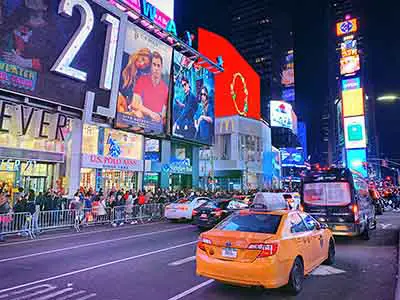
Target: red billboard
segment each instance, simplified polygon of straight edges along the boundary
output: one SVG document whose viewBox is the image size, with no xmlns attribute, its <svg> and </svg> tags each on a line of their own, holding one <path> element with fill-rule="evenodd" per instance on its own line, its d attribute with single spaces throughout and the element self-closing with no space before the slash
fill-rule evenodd
<svg viewBox="0 0 400 300">
<path fill-rule="evenodd" d="M 224 72 L 215 75 L 215 117 L 220 117 L 238 115 L 255 119 L 260 119 L 260 79 L 258 75 L 230 42 L 221 36 L 201 28 L 199 28 L 198 35 L 198 48 L 199 52 L 215 61 L 218 56 L 222 56 Z"/>
</svg>

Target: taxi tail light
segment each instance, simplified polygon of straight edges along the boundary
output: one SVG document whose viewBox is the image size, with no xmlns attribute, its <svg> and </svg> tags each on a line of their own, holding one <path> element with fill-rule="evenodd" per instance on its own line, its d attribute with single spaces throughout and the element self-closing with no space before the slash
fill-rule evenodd
<svg viewBox="0 0 400 300">
<path fill-rule="evenodd" d="M 196 216 L 198 212 L 196 211 L 198 210 L 193 210 L 192 212 L 192 216 Z"/>
<path fill-rule="evenodd" d="M 198 248 L 204 251 L 206 251 L 206 250 L 205 246 L 208 245 L 212 245 L 212 244 L 211 240 L 210 240 L 206 238 L 199 238 L 198 243 Z"/>
<path fill-rule="evenodd" d="M 358 206 L 355 204 L 356 205 L 351 205 L 350 207 L 354 215 L 354 219 L 356 224 L 359 224 L 360 223 L 360 219 L 359 210 Z"/>
<path fill-rule="evenodd" d="M 277 252 L 279 247 L 279 243 L 275 242 L 276 243 L 266 243 L 250 244 L 248 247 L 249 250 L 261 250 L 260 255 L 259 253 L 258 258 L 269 257 L 275 255 Z"/>
</svg>

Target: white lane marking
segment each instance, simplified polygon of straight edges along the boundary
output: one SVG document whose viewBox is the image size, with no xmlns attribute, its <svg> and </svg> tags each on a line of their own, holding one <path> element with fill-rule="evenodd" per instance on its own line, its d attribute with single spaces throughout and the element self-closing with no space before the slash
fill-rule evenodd
<svg viewBox="0 0 400 300">
<path fill-rule="evenodd" d="M 71 272 L 65 273 L 50 277 L 30 282 L 16 286 L 11 287 L 0 290 L 0 293 L 3 293 L 25 287 L 46 282 L 48 281 L 66 277 L 89 271 L 98 269 L 124 262 L 141 258 L 175 249 L 195 244 L 197 243 L 197 240 L 173 246 L 141 254 L 109 262 L 89 267 L 77 270 Z"/>
<path fill-rule="evenodd" d="M 329 266 L 322 266 L 322 265 L 318 267 L 318 268 L 311 272 L 311 275 L 318 276 L 326 276 L 340 274 L 346 273 L 346 271 Z"/>
<path fill-rule="evenodd" d="M 19 256 L 0 259 L 0 263 L 18 260 L 28 258 L 35 257 L 43 255 L 56 253 L 65 251 L 78 249 L 86 247 L 94 246 L 126 240 L 142 237 L 154 235 L 162 233 L 177 231 L 193 227 L 190 225 L 188 226 L 158 231 L 140 234 L 132 235 L 124 237 L 114 239 L 106 240 L 74 246 L 63 248 L 56 249 L 40 252 L 24 255 Z"/>
<path fill-rule="evenodd" d="M 76 292 L 75 292 L 69 295 L 64 296 L 60 298 L 57 298 L 57 300 L 65 300 L 70 299 L 76 296 L 86 293 L 86 291 L 85 290 L 81 290 Z"/>
<path fill-rule="evenodd" d="M 59 291 L 54 292 L 38 298 L 35 298 L 35 300 L 46 300 L 54 298 L 60 295 L 62 295 L 69 292 L 73 290 L 73 288 L 66 288 Z"/>
<path fill-rule="evenodd" d="M 387 227 L 388 228 L 392 226 L 392 224 L 380 224 L 383 230 L 384 228 L 384 231 Z"/>
<path fill-rule="evenodd" d="M 92 294 L 87 295 L 79 298 L 75 300 L 84 300 L 95 297 L 97 294 L 96 293 L 92 293 Z"/>
<path fill-rule="evenodd" d="M 196 258 L 196 256 L 192 256 L 190 257 L 189 257 L 179 260 L 169 263 L 168 266 L 178 266 L 184 264 L 188 262 L 194 261 Z"/>
<path fill-rule="evenodd" d="M 164 224 L 162 223 L 168 224 L 164 222 L 155 222 L 153 223 L 143 224 L 132 226 L 127 226 L 122 228 L 120 227 L 101 230 L 97 230 L 93 231 L 76 233 L 70 234 L 65 234 L 44 238 L 39 238 L 31 240 L 19 241 L 13 242 L 9 242 L 0 244 L 0 247 L 4 247 L 22 244 L 31 243 L 50 240 L 61 239 L 59 238 L 75 237 L 84 235 L 88 235 L 98 233 L 108 232 L 115 231 L 121 231 L 124 229 L 130 229 L 143 227 L 153 225 Z"/>
<path fill-rule="evenodd" d="M 183 298 L 188 295 L 191 294 L 199 289 L 200 289 L 214 282 L 216 280 L 212 279 L 209 279 L 211 280 L 208 280 L 187 290 L 175 296 L 168 299 L 169 300 L 177 300 Z"/>
<path fill-rule="evenodd" d="M 40 290 L 36 292 L 26 295 L 15 298 L 12 299 L 15 300 L 22 300 L 32 298 L 35 296 L 41 295 L 47 293 L 56 289 L 58 288 L 55 286 L 49 286 L 49 287 L 42 290 Z M 28 290 L 26 290 L 22 292 L 23 293 Z M 21 293 L 17 293 L 20 294 L 22 294 Z M 15 293 L 10 293 L 13 294 Z"/>
</svg>

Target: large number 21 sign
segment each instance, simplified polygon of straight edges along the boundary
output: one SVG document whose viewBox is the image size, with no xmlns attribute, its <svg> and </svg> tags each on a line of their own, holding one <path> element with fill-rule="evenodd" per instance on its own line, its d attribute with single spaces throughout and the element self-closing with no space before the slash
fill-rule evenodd
<svg viewBox="0 0 400 300">
<path fill-rule="evenodd" d="M 87 79 L 87 71 L 77 69 L 71 66 L 72 63 L 93 30 L 95 17 L 92 8 L 86 0 L 61 0 L 58 9 L 58 13 L 65 17 L 72 17 L 75 8 L 79 12 L 81 19 L 80 25 L 67 45 L 50 70 L 71 78 L 85 82 Z M 120 26 L 120 20 L 109 13 L 105 13 L 100 20 L 107 25 L 107 31 L 104 50 L 99 87 L 104 90 L 111 91 L 117 53 L 117 44 Z M 109 112 L 109 117 L 115 116 L 115 107 L 114 103 L 110 103 Z"/>
</svg>

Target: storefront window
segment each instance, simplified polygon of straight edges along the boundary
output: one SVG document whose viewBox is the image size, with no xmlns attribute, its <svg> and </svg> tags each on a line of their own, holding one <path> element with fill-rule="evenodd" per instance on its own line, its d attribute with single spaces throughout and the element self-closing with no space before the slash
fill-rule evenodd
<svg viewBox="0 0 400 300">
<path fill-rule="evenodd" d="M 158 186 L 159 188 L 160 174 L 158 173 L 154 173 L 146 172 L 144 178 L 144 190 L 147 191 L 151 191 L 154 193 L 156 190 Z"/>
<path fill-rule="evenodd" d="M 98 147 L 99 127 L 86 124 L 85 124 L 83 128 L 82 150 L 82 153 L 87 154 L 97 154 L 98 152 Z"/>
<path fill-rule="evenodd" d="M 143 136 L 132 133 L 106 128 L 104 132 L 104 156 L 115 156 L 132 159 L 140 160 L 142 159 L 143 145 Z"/>
</svg>

